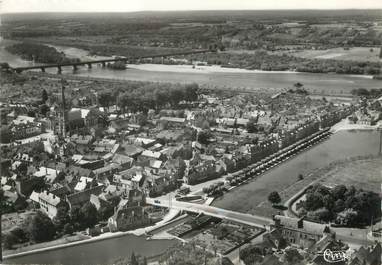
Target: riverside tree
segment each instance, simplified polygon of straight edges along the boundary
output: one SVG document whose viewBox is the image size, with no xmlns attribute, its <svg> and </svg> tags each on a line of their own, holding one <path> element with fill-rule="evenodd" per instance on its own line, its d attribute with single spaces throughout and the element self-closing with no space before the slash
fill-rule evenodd
<svg viewBox="0 0 382 265">
<path fill-rule="evenodd" d="M 98 213 L 96 208 L 92 203 L 88 202 L 82 206 L 80 210 L 81 214 L 81 220 L 80 224 L 85 227 L 92 227 L 97 223 L 98 219 Z"/>
<path fill-rule="evenodd" d="M 273 205 L 276 204 L 280 203 L 281 202 L 281 198 L 278 192 L 276 191 L 274 191 L 270 193 L 268 197 L 268 199 Z"/>
<path fill-rule="evenodd" d="M 31 240 L 35 242 L 41 242 L 48 241 L 53 239 L 56 233 L 55 227 L 53 223 L 49 217 L 43 213 L 39 211 L 34 216 L 27 220 L 27 231 L 29 235 Z"/>
</svg>

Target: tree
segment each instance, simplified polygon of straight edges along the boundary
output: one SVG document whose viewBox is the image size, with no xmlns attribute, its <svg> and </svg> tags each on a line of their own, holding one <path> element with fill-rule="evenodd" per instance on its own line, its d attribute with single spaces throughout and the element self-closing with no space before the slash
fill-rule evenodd
<svg viewBox="0 0 382 265">
<path fill-rule="evenodd" d="M 101 206 L 98 211 L 98 216 L 100 220 L 107 220 L 111 215 L 112 217 L 114 210 L 113 212 L 113 207 L 110 205 L 103 205 L 105 206 Z"/>
<path fill-rule="evenodd" d="M 248 121 L 248 122 L 246 126 L 246 128 L 249 133 L 253 133 L 257 132 L 257 127 L 256 123 L 257 125 L 256 119 L 252 118 Z"/>
<path fill-rule="evenodd" d="M 185 87 L 185 100 L 189 101 L 193 101 L 197 100 L 198 96 L 197 91 L 198 93 L 199 88 L 198 84 L 194 83 L 190 84 L 187 84 Z"/>
<path fill-rule="evenodd" d="M 69 235 L 73 233 L 74 232 L 74 228 L 72 224 L 68 223 L 66 223 L 63 228 L 63 233 L 65 234 L 69 234 Z"/>
<path fill-rule="evenodd" d="M 132 252 L 131 257 L 130 264 L 133 265 L 139 265 L 138 261 L 134 253 L 135 252 Z"/>
<path fill-rule="evenodd" d="M 17 167 L 15 171 L 18 175 L 23 176 L 27 174 L 28 168 L 28 164 L 25 162 L 21 162 L 18 167 Z"/>
<path fill-rule="evenodd" d="M 268 197 L 268 200 L 273 204 L 277 204 L 281 202 L 281 198 L 278 192 L 276 191 L 274 191 L 270 193 Z"/>
<path fill-rule="evenodd" d="M 325 195 L 323 198 L 323 202 L 324 206 L 328 209 L 333 209 L 335 201 L 334 200 L 332 196 L 330 195 Z"/>
<path fill-rule="evenodd" d="M 56 227 L 57 230 L 62 230 L 65 224 L 69 223 L 70 222 L 70 218 L 68 212 L 68 208 L 63 206 L 63 207 L 58 208 L 56 216 L 53 218 L 53 222 Z"/>
<path fill-rule="evenodd" d="M 307 211 L 313 211 L 319 208 L 323 207 L 324 203 L 323 202 L 323 197 L 321 194 L 317 193 L 308 192 L 306 195 L 305 207 Z"/>
<path fill-rule="evenodd" d="M 138 123 L 141 127 L 142 126 L 146 125 L 147 121 L 147 115 L 142 113 L 140 114 L 138 114 L 136 118 L 137 122 L 137 125 Z"/>
<path fill-rule="evenodd" d="M 4 248 L 7 249 L 12 249 L 13 245 L 17 243 L 17 241 L 18 241 L 16 236 L 11 233 L 8 233 L 3 236 L 3 240 Z"/>
<path fill-rule="evenodd" d="M 322 208 L 320 208 L 315 211 L 312 211 L 307 214 L 308 218 L 319 221 L 322 221 L 327 222 L 331 220 L 332 219 L 332 215 L 329 210 L 324 207 Z"/>
<path fill-rule="evenodd" d="M 292 265 L 298 264 L 303 261 L 304 258 L 299 253 L 297 249 L 290 248 L 285 250 L 285 260 L 290 264 L 294 264 Z"/>
<path fill-rule="evenodd" d="M 79 224 L 81 222 L 82 218 L 81 208 L 77 207 L 72 207 L 70 211 L 70 215 L 72 224 L 77 224 L 75 223 Z"/>
<path fill-rule="evenodd" d="M 48 95 L 46 90 L 44 88 L 42 91 L 42 103 L 45 104 L 45 103 L 48 99 Z"/>
<path fill-rule="evenodd" d="M 28 240 L 27 235 L 23 228 L 17 227 L 10 231 L 11 235 L 12 234 L 17 238 L 18 242 L 24 242 Z"/>
<path fill-rule="evenodd" d="M 43 142 L 38 141 L 34 143 L 31 150 L 32 155 L 39 155 L 44 152 L 44 146 Z"/>
<path fill-rule="evenodd" d="M 244 264 L 255 264 L 260 263 L 263 261 L 263 257 L 261 257 L 265 254 L 263 250 L 259 247 L 255 245 L 248 245 L 248 246 L 243 248 L 239 253 L 239 258 L 244 261 Z"/>
<path fill-rule="evenodd" d="M 332 196 L 333 196 L 335 200 L 343 199 L 345 194 L 347 190 L 346 186 L 342 185 L 338 185 L 334 187 L 332 191 Z"/>
<path fill-rule="evenodd" d="M 50 218 L 42 212 L 38 211 L 36 215 L 30 218 L 32 219 L 27 221 L 27 230 L 31 240 L 37 242 L 41 242 L 48 241 L 53 239 L 56 233 L 54 225 Z"/>
<path fill-rule="evenodd" d="M 108 109 L 112 102 L 113 101 L 112 96 L 110 92 L 100 92 L 102 93 L 98 94 L 98 101 L 99 105 Z"/>
<path fill-rule="evenodd" d="M 50 109 L 49 108 L 46 104 L 42 104 L 41 106 L 40 104 L 40 111 L 41 115 L 46 116 L 47 112 L 49 112 Z"/>
<path fill-rule="evenodd" d="M 92 203 L 88 202 L 82 206 L 80 210 L 81 214 L 81 217 L 80 224 L 85 227 L 92 227 L 96 224 L 98 220 L 97 219 L 98 213 L 96 208 Z"/>
<path fill-rule="evenodd" d="M 298 175 L 298 180 L 300 181 L 304 179 L 304 176 L 301 174 Z"/>
<path fill-rule="evenodd" d="M 12 136 L 11 131 L 10 131 L 8 126 L 4 125 L 2 125 L 0 129 L 0 143 L 8 143 L 12 140 Z"/>
<path fill-rule="evenodd" d="M 341 199 L 337 199 L 339 200 L 336 200 L 334 204 L 333 211 L 339 213 L 337 212 L 342 212 L 345 208 L 345 204 L 343 200 Z"/>
<path fill-rule="evenodd" d="M 199 143 L 207 145 L 209 142 L 209 140 L 211 136 L 211 132 L 208 130 L 202 130 L 204 131 L 200 131 L 197 136 L 197 139 Z"/>
</svg>

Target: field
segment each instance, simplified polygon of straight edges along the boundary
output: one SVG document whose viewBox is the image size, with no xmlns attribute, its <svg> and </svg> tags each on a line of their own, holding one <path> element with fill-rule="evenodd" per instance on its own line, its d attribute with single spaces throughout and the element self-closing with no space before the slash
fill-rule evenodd
<svg viewBox="0 0 382 265">
<path fill-rule="evenodd" d="M 359 188 L 369 189 L 373 190 L 380 189 L 380 179 L 381 163 L 382 157 L 379 157 L 379 166 L 377 157 L 372 164 L 361 166 L 356 169 L 346 169 L 351 165 L 362 158 L 371 158 L 370 154 L 377 154 L 379 145 L 379 134 L 375 131 L 360 131 L 356 132 L 342 131 L 334 134 L 327 140 L 296 156 L 272 169 L 256 179 L 229 192 L 214 201 L 213 205 L 220 208 L 270 217 L 278 212 L 279 210 L 272 208 L 267 199 L 270 192 L 274 191 L 278 191 L 284 203 L 298 192 L 317 180 L 325 176 L 330 176 L 329 172 L 336 168 L 344 168 L 343 174 L 337 173 L 336 177 L 343 180 L 338 180 L 327 178 L 327 183 L 343 183 L 347 185 L 355 185 Z M 303 180 L 298 180 L 299 173 L 303 175 Z"/>
<path fill-rule="evenodd" d="M 347 60 L 363 62 L 381 62 L 382 58 L 379 58 L 380 48 L 359 47 L 355 47 L 347 50 L 340 48 L 335 48 L 323 50 L 310 50 L 296 51 L 286 52 L 287 54 L 299 57 L 310 59 L 328 59 L 343 60 Z"/>
<path fill-rule="evenodd" d="M 344 162 L 333 166 L 329 171 L 325 173 L 323 178 L 318 182 L 332 187 L 334 184 L 341 185 L 354 185 L 355 187 L 376 192 L 378 193 L 381 192 L 382 164 L 382 156 L 367 158 L 362 158 L 358 160 Z"/>
</svg>

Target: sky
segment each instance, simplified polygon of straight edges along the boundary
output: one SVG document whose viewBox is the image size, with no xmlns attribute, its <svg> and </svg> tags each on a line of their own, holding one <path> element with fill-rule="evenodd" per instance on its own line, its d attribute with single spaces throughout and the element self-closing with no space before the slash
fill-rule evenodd
<svg viewBox="0 0 382 265">
<path fill-rule="evenodd" d="M 382 0 L 0 0 L 2 4 L 0 12 L 3 13 L 28 12 L 128 12 L 154 10 L 162 11 L 169 10 L 232 10 L 281 9 L 382 9 Z"/>
</svg>

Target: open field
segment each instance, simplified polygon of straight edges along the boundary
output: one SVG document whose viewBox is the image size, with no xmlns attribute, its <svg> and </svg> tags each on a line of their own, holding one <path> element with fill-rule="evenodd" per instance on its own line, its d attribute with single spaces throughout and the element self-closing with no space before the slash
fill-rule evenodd
<svg viewBox="0 0 382 265">
<path fill-rule="evenodd" d="M 319 183 L 321 183 L 329 186 L 340 185 L 354 185 L 355 187 L 376 192 L 378 193 L 381 191 L 382 165 L 382 156 L 375 156 L 377 157 L 363 158 L 356 160 L 352 160 L 337 164 L 333 165 L 323 176 Z"/>
<path fill-rule="evenodd" d="M 214 201 L 213 206 L 219 207 L 224 209 L 266 216 L 270 217 L 278 212 L 279 210 L 272 208 L 267 199 L 270 192 L 274 191 L 278 191 L 282 199 L 282 203 L 286 201 L 309 184 L 318 179 L 335 165 L 339 165 L 350 157 L 356 158 L 363 157 L 368 157 L 378 152 L 379 142 L 379 133 L 376 131 L 359 131 L 355 132 L 347 131 L 339 131 L 331 136 L 329 139 L 299 154 L 269 171 L 257 179 L 235 189 Z M 360 173 L 362 169 L 360 167 L 358 175 L 354 176 L 354 181 L 358 178 L 365 183 L 364 188 L 370 188 L 366 186 L 368 180 Z M 377 175 L 371 185 L 380 190 L 380 175 Z M 298 181 L 297 175 L 301 173 L 304 177 L 303 181 Z M 378 161 L 382 161 L 381 156 Z M 377 170 L 375 165 L 373 170 Z M 342 183 L 347 183 L 344 179 Z M 375 182 L 379 183 L 376 186 Z"/>
<path fill-rule="evenodd" d="M 359 47 L 355 47 L 348 50 L 341 48 L 335 48 L 324 50 L 310 50 L 296 51 L 284 52 L 284 53 L 298 57 L 310 59 L 326 59 L 345 60 L 349 60 L 363 62 L 381 62 L 382 60 L 380 57 L 379 59 L 380 48 Z"/>
<path fill-rule="evenodd" d="M 19 226 L 21 226 L 24 221 L 29 217 L 34 215 L 34 212 L 32 211 L 31 211 L 20 212 L 22 213 L 15 212 L 13 213 L 3 214 L 1 218 L 2 232 L 3 233 L 10 231 L 16 227 Z"/>
<path fill-rule="evenodd" d="M 48 248 L 57 246 L 61 246 L 67 244 L 84 240 L 91 238 L 88 236 L 84 235 L 80 233 L 76 233 L 76 234 L 61 238 L 60 238 L 56 240 L 45 242 L 29 245 L 25 244 L 21 246 L 20 246 L 16 249 L 10 250 L 6 250 L 3 252 L 4 256 L 16 254 L 26 252 Z"/>
</svg>

